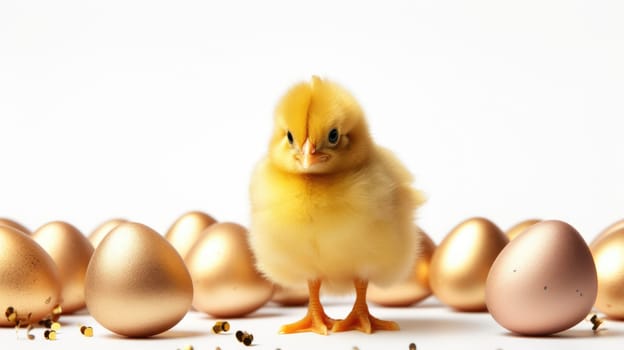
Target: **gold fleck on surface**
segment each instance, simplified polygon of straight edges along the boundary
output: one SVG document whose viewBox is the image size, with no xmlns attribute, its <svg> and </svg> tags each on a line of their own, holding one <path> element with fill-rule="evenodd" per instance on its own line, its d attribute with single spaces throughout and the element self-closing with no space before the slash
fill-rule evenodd
<svg viewBox="0 0 624 350">
<path fill-rule="evenodd" d="M 80 331 L 84 336 L 88 337 L 92 337 L 93 335 L 93 331 L 92 327 L 86 326 L 82 325 L 84 326 L 81 326 Z"/>
</svg>

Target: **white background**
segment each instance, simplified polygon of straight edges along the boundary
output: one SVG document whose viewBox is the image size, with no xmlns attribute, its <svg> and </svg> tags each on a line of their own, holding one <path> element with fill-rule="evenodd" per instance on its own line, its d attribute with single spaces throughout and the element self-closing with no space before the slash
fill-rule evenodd
<svg viewBox="0 0 624 350">
<path fill-rule="evenodd" d="M 266 150 L 275 102 L 292 84 L 316 74 L 333 79 L 350 89 L 364 106 L 377 142 L 395 151 L 416 177 L 416 183 L 430 198 L 419 214 L 419 224 L 438 242 L 454 225 L 471 216 L 486 216 L 504 229 L 526 218 L 558 218 L 571 223 L 589 240 L 607 225 L 624 217 L 624 123 L 624 4 L 620 1 L 385 1 L 380 6 L 358 1 L 84 1 L 4 1 L 0 2 L 0 216 L 15 219 L 33 230 L 51 220 L 68 220 L 88 235 L 100 222 L 116 217 L 142 222 L 163 233 L 178 216 L 189 210 L 203 210 L 221 220 L 249 223 L 247 188 L 252 167 Z"/>
<path fill-rule="evenodd" d="M 430 198 L 419 214 L 419 224 L 438 242 L 454 225 L 471 216 L 487 216 L 504 229 L 529 217 L 567 220 L 589 240 L 608 224 L 624 217 L 624 63 L 624 3 L 620 1 L 384 1 L 382 6 L 356 1 L 226 1 L 46 1 L 1 0 L 0 5 L 0 217 L 13 218 L 33 230 L 50 220 L 66 220 L 87 234 L 103 221 L 117 216 L 144 223 L 163 233 L 177 217 L 188 210 L 203 210 L 220 219 L 249 224 L 247 188 L 252 167 L 265 151 L 270 133 L 274 104 L 289 86 L 314 74 L 330 78 L 349 88 L 361 100 L 377 142 L 394 150 L 416 177 L 416 183 Z M 283 315 L 270 308 L 242 321 L 265 347 L 306 348 L 360 346 L 406 348 L 412 340 L 426 348 L 463 347 L 473 340 L 478 348 L 603 347 L 616 343 L 622 323 L 613 323 L 603 342 L 595 343 L 585 323 L 555 339 L 527 339 L 510 336 L 486 314 L 458 314 L 434 307 L 417 310 L 379 310 L 380 316 L 397 319 L 406 332 L 368 338 L 356 332 L 324 338 L 312 335 L 277 337 L 273 333 L 281 323 L 294 320 L 303 310 Z M 90 348 L 117 346 L 134 348 L 141 343 L 118 340 L 98 327 L 93 344 L 79 337 L 77 321 L 95 323 L 79 316 L 63 336 Z M 191 321 L 198 315 L 190 313 L 177 331 L 165 333 L 161 348 L 173 349 L 191 343 L 199 344 L 193 329 L 211 325 Z M 225 348 L 241 348 L 231 340 L 205 343 Z M 345 313 L 349 305 L 339 305 L 329 311 Z M 2 331 L 2 339 L 15 337 L 11 329 Z M 16 346 L 42 346 L 38 343 L 18 342 Z"/>
</svg>

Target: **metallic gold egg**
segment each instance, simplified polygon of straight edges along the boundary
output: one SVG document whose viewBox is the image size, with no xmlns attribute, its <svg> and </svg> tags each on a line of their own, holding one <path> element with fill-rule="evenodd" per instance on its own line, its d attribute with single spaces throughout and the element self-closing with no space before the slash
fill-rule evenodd
<svg viewBox="0 0 624 350">
<path fill-rule="evenodd" d="M 124 219 L 116 218 L 107 221 L 99 225 L 88 237 L 89 240 L 95 249 L 103 239 L 109 232 L 120 224 L 128 221 Z"/>
<path fill-rule="evenodd" d="M 489 312 L 500 325 L 515 333 L 526 335 L 547 335 L 565 330 L 582 321 L 590 311 L 596 299 L 597 285 L 596 271 L 590 251 L 582 236 L 571 226 L 565 222 L 554 220 L 547 220 L 533 225 L 507 245 L 500 253 L 492 265 L 486 284 L 486 301 Z"/>
<path fill-rule="evenodd" d="M 383 306 L 398 307 L 402 307 L 411 305 L 421 301 L 431 295 L 431 290 L 429 280 L 430 265 L 431 259 L 435 250 L 435 243 L 423 232 L 419 228 L 421 238 L 417 241 L 418 245 L 418 254 L 415 258 L 411 274 L 407 278 L 407 279 L 389 287 L 381 287 L 374 285 L 369 286 L 367 297 L 370 301 Z"/>
<path fill-rule="evenodd" d="M 304 285 L 296 287 L 286 287 L 275 284 L 273 296 L 270 300 L 283 306 L 302 306 L 307 304 L 309 298 L 309 294 L 307 285 Z"/>
<path fill-rule="evenodd" d="M 47 252 L 54 261 L 60 274 L 62 286 L 61 306 L 64 314 L 70 314 L 85 307 L 84 288 L 84 282 L 86 270 L 94 250 L 91 244 L 85 236 L 76 228 L 68 223 L 60 221 L 55 221 L 46 224 L 37 229 L 32 236 L 35 241 Z"/>
<path fill-rule="evenodd" d="M 204 230 L 216 222 L 216 220 L 210 216 L 200 211 L 193 211 L 185 214 L 180 217 L 174 222 L 165 235 L 165 238 L 170 242 L 183 258 L 185 257 L 188 252 L 201 235 Z"/>
<path fill-rule="evenodd" d="M 61 279 L 57 268 L 51 257 L 29 236 L 8 226 L 0 225 L 0 307 L 3 312 L 9 307 L 13 307 L 23 324 L 34 323 L 51 314 L 53 308 L 59 304 L 61 295 Z M 3 315 L 0 319 L 0 326 L 15 326 L 15 322 L 11 322 Z"/>
<path fill-rule="evenodd" d="M 273 291 L 273 284 L 264 278 L 255 268 L 255 260 L 247 240 L 248 232 L 243 226 L 233 223 L 217 223 L 207 228 L 200 238 L 191 249 L 185 259 L 193 280 L 195 292 L 193 303 L 194 308 L 213 316 L 222 318 L 243 316 L 254 311 L 264 305 L 271 298 Z"/>
<path fill-rule="evenodd" d="M 519 234 L 525 231 L 530 227 L 535 224 L 541 221 L 542 220 L 536 219 L 529 219 L 518 223 L 510 228 L 505 232 L 505 234 L 508 238 L 510 241 L 517 237 Z"/>
<path fill-rule="evenodd" d="M 596 244 L 600 240 L 613 233 L 622 229 L 624 229 L 624 219 L 622 219 L 610 225 L 601 231 L 594 239 L 591 243 L 590 246 L 592 246 Z"/>
<path fill-rule="evenodd" d="M 485 311 L 485 284 L 490 267 L 499 253 L 509 241 L 502 231 L 492 222 L 484 218 L 475 217 L 461 223 L 450 232 L 439 245 L 432 256 L 429 277 L 431 287 L 434 294 L 440 301 L 451 307 L 461 311 Z"/>
<path fill-rule="evenodd" d="M 15 221 L 7 218 L 0 218 L 0 225 L 4 225 L 18 230 L 24 233 L 28 234 L 32 233 L 26 227 Z"/>
<path fill-rule="evenodd" d="M 189 310 L 193 296 L 193 288 L 191 278 L 179 254 L 163 236 L 146 226 L 138 223 L 126 222 L 119 225 L 105 237 L 95 251 L 87 269 L 85 285 L 85 294 L 88 311 L 101 325 L 113 332 L 130 337 L 146 337 L 161 333 L 176 325 Z"/>
<path fill-rule="evenodd" d="M 598 293 L 595 305 L 598 309 L 609 317 L 622 320 L 624 317 L 624 228 L 607 235 L 595 243 L 591 248 L 592 253 L 596 266 L 598 282 Z"/>
</svg>

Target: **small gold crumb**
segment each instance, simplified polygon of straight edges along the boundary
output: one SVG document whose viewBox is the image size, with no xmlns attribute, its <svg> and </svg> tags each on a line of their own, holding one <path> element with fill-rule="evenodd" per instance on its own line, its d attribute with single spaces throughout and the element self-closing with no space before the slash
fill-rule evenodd
<svg viewBox="0 0 624 350">
<path fill-rule="evenodd" d="M 253 341 L 253 335 L 239 330 L 240 331 L 237 331 L 235 335 L 238 341 L 243 343 L 244 345 L 249 346 L 250 346 Z"/>
<path fill-rule="evenodd" d="M 46 328 L 51 328 L 52 326 L 53 321 L 49 318 L 46 318 L 39 321 L 38 324 L 45 327 Z"/>
<path fill-rule="evenodd" d="M 56 340 L 56 331 L 52 330 L 46 330 L 44 333 L 44 337 L 49 340 Z"/>
<path fill-rule="evenodd" d="M 244 337 L 243 340 L 243 344 L 247 346 L 250 346 L 253 341 L 253 336 L 247 336 L 249 337 Z"/>
<path fill-rule="evenodd" d="M 410 343 L 409 346 L 409 350 L 416 350 L 417 348 L 415 343 Z"/>
<path fill-rule="evenodd" d="M 191 345 L 187 345 L 183 347 L 182 350 L 194 350 L 193 346 Z"/>
<path fill-rule="evenodd" d="M 230 327 L 229 323 L 226 321 L 217 321 L 212 328 L 213 332 L 216 333 L 225 332 L 229 331 Z"/>
<path fill-rule="evenodd" d="M 16 323 L 18 317 L 17 313 L 14 308 L 10 306 L 10 307 L 7 308 L 5 312 L 5 315 L 8 321 L 12 323 Z"/>
<path fill-rule="evenodd" d="M 56 331 L 60 330 L 61 326 L 61 324 L 57 322 L 53 322 L 50 327 L 52 330 Z"/>
<path fill-rule="evenodd" d="M 597 331 L 601 324 L 604 322 L 603 319 L 597 318 L 599 317 L 595 314 L 593 314 L 590 319 L 593 325 L 592 328 L 593 331 Z"/>
<path fill-rule="evenodd" d="M 50 295 L 45 301 L 45 303 L 46 305 L 50 303 L 52 298 L 51 297 Z"/>
<path fill-rule="evenodd" d="M 92 337 L 93 335 L 93 331 L 92 327 L 83 325 L 80 329 L 81 334 L 82 334 L 87 337 Z"/>
<path fill-rule="evenodd" d="M 218 346 L 214 349 L 216 350 L 220 350 L 222 349 Z"/>
<path fill-rule="evenodd" d="M 353 346 L 352 350 L 359 350 L 359 347 L 355 346 Z"/>
</svg>

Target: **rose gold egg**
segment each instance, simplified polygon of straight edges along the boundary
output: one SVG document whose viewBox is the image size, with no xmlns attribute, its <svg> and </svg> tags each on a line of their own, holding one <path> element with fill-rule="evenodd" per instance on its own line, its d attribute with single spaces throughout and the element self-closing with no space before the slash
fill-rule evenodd
<svg viewBox="0 0 624 350">
<path fill-rule="evenodd" d="M 308 287 L 304 285 L 297 287 L 286 287 L 278 285 L 275 285 L 274 292 L 271 301 L 275 302 L 283 306 L 299 306 L 306 305 L 308 301 L 309 297 Z"/>
<path fill-rule="evenodd" d="M 607 227 L 600 232 L 594 239 L 591 243 L 590 246 L 592 246 L 599 242 L 598 241 L 614 232 L 624 229 L 624 219 L 617 221 Z"/>
<path fill-rule="evenodd" d="M 183 258 L 184 258 L 205 229 L 216 222 L 216 220 L 207 214 L 199 211 L 193 211 L 185 214 L 180 217 L 174 222 L 165 235 L 165 238 L 170 242 Z"/>
<path fill-rule="evenodd" d="M 418 254 L 415 258 L 411 274 L 403 281 L 401 281 L 394 285 L 387 287 L 381 287 L 370 284 L 367 295 L 368 300 L 383 306 L 398 307 L 402 307 L 411 305 L 421 301 L 431 295 L 431 290 L 429 280 L 429 271 L 431 259 L 435 250 L 435 244 L 423 231 L 418 242 Z"/>
<path fill-rule="evenodd" d="M 106 235 L 113 229 L 122 223 L 123 223 L 128 221 L 124 219 L 116 218 L 117 219 L 112 219 L 105 222 L 99 225 L 88 237 L 89 240 L 94 248 L 96 248 Z"/>
<path fill-rule="evenodd" d="M 461 311 L 485 311 L 485 284 L 489 269 L 498 254 L 508 242 L 508 239 L 496 225 L 487 219 L 477 217 L 466 220 L 454 228 L 443 240 L 433 254 L 431 261 L 429 279 L 432 291 L 439 300 L 449 306 Z"/>
<path fill-rule="evenodd" d="M 31 232 L 26 227 L 15 221 L 7 218 L 0 218 L 0 225 L 8 226 L 26 234 L 30 234 Z"/>
<path fill-rule="evenodd" d="M 505 235 L 510 239 L 508 240 L 512 240 L 521 233 L 525 231 L 530 227 L 535 224 L 541 221 L 542 220 L 534 219 L 529 219 L 518 223 L 510 228 L 505 232 Z"/>
<path fill-rule="evenodd" d="M 47 252 L 54 261 L 60 274 L 62 285 L 62 290 L 61 305 L 64 314 L 72 313 L 85 307 L 84 289 L 84 282 L 86 270 L 94 250 L 91 244 L 85 236 L 76 228 L 68 223 L 60 221 L 54 221 L 46 224 L 37 229 L 32 236 L 35 241 Z"/>
<path fill-rule="evenodd" d="M 217 223 L 208 227 L 186 256 L 186 262 L 192 277 L 195 290 L 193 305 L 195 309 L 209 314 L 215 317 L 240 317 L 252 312 L 264 305 L 271 298 L 273 291 L 273 284 L 264 278 L 255 268 L 255 260 L 247 240 L 248 232 L 243 226 L 233 223 Z"/>
<path fill-rule="evenodd" d="M 146 337 L 161 333 L 176 325 L 189 310 L 193 295 L 192 281 L 183 261 L 177 252 L 163 236 L 146 226 L 138 223 L 127 222 L 119 225 L 104 238 L 94 253 L 86 273 L 85 290 L 86 301 L 89 312 L 101 325 L 113 332 L 130 337 Z"/>
<path fill-rule="evenodd" d="M 568 329 L 583 320 L 591 310 L 596 298 L 597 288 L 596 272 L 590 251 L 582 237 L 573 227 L 563 221 L 549 220 L 535 224 L 511 242 L 501 252 L 492 266 L 488 276 L 486 287 L 486 300 L 488 309 L 496 321 L 502 326 L 515 333 L 527 335 L 545 335 L 559 332 Z"/>
<path fill-rule="evenodd" d="M 0 305 L 2 313 L 9 307 L 13 307 L 18 314 L 20 320 L 25 323 L 34 323 L 51 314 L 52 309 L 59 304 L 61 295 L 61 279 L 57 268 L 51 257 L 30 237 L 24 233 L 7 226 L 0 225 Z M 0 326 L 16 326 L 11 322 L 4 315 L 0 319 Z"/>
<path fill-rule="evenodd" d="M 624 319 L 624 228 L 607 235 L 592 245 L 591 250 L 596 266 L 598 282 L 598 292 L 595 307 L 608 316 L 620 320 Z"/>
</svg>

